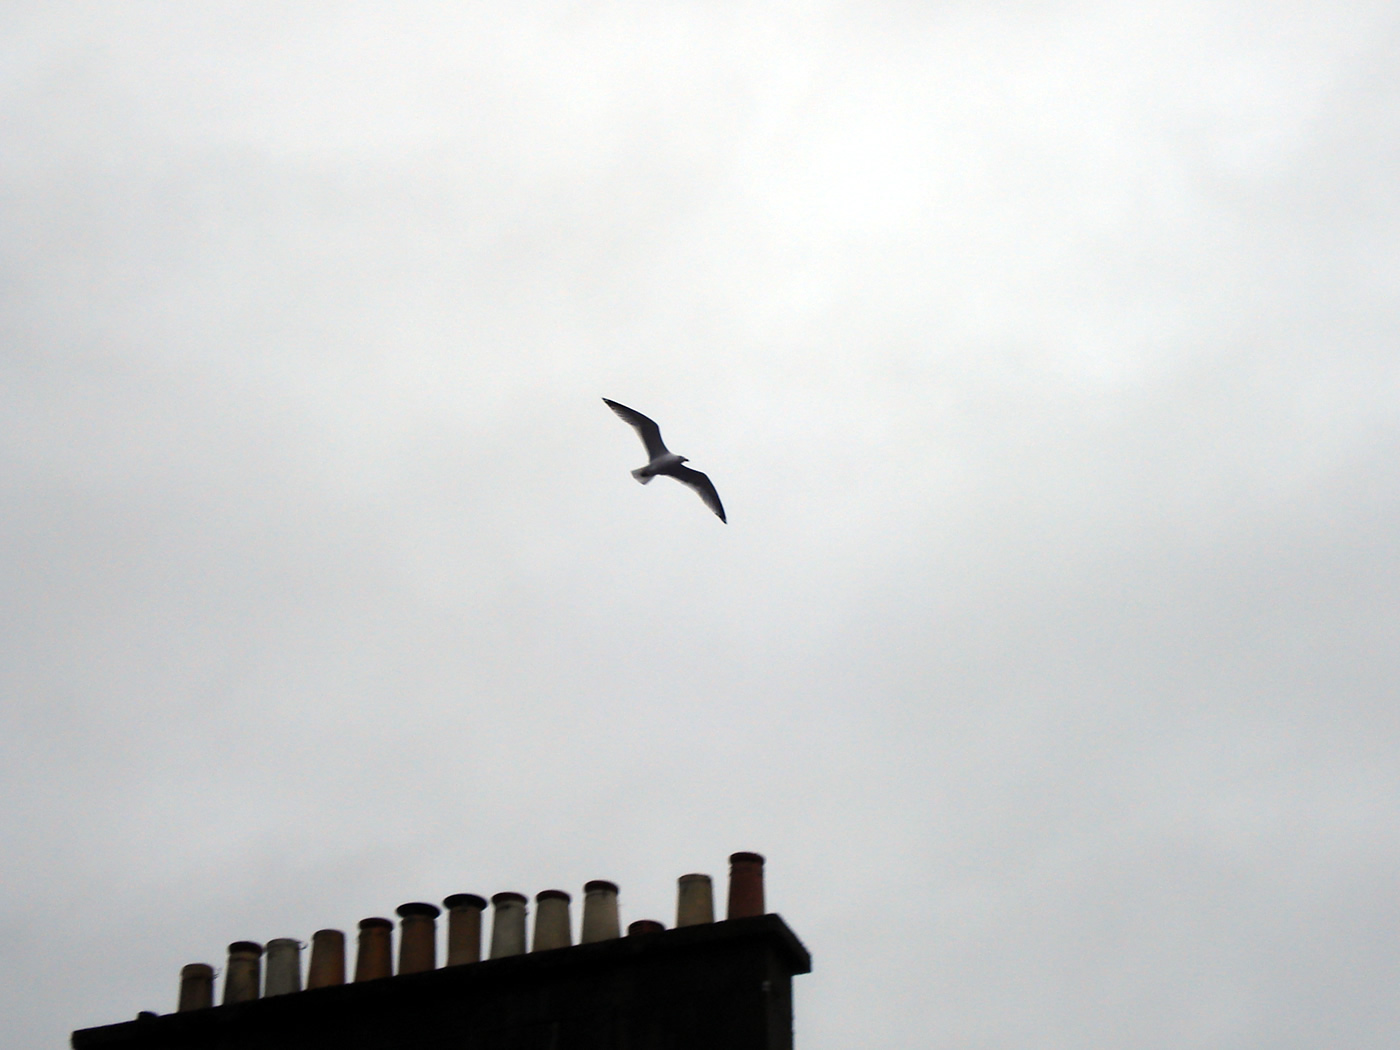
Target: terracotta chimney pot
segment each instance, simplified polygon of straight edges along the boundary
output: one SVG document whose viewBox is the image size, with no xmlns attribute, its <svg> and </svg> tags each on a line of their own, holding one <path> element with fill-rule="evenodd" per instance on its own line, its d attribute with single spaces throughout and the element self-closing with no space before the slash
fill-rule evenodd
<svg viewBox="0 0 1400 1050">
<path fill-rule="evenodd" d="M 421 902 L 403 904 L 396 910 L 401 919 L 400 932 L 399 974 L 430 971 L 436 968 L 436 919 L 441 911 L 433 904 Z"/>
<path fill-rule="evenodd" d="M 360 920 L 354 981 L 358 982 L 392 976 L 392 958 L 391 939 L 393 924 L 388 918 L 373 917 Z"/>
<path fill-rule="evenodd" d="M 323 929 L 313 933 L 310 961 L 307 978 L 307 989 L 341 985 L 346 982 L 345 935 L 341 930 Z"/>
<path fill-rule="evenodd" d="M 727 918 L 731 919 L 763 915 L 765 911 L 763 868 L 764 858 L 757 853 L 740 852 L 730 855 L 730 875 Z"/>
</svg>

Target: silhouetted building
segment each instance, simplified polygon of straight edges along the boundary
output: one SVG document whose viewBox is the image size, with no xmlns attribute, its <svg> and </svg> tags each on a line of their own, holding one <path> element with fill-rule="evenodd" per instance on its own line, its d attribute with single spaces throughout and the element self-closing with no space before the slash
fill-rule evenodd
<svg viewBox="0 0 1400 1050">
<path fill-rule="evenodd" d="M 526 946 L 526 897 L 511 892 L 493 896 L 488 958 L 481 958 L 484 899 L 467 893 L 447 898 L 446 966 L 437 967 L 437 906 L 420 902 L 400 906 L 398 968 L 393 974 L 392 922 L 378 917 L 361 921 L 352 979 L 347 984 L 345 938 L 338 930 L 316 932 L 303 991 L 298 942 L 281 937 L 264 946 L 243 940 L 230 945 L 221 1005 L 214 1006 L 214 967 L 193 963 L 182 970 L 177 1013 L 143 1014 L 133 1021 L 73 1032 L 73 1050 L 313 1050 L 322 1046 L 348 1050 L 786 1050 L 793 1046 L 791 978 L 810 971 L 810 955 L 778 915 L 765 913 L 761 856 L 733 854 L 726 920 L 715 922 L 710 877 L 690 874 L 679 879 L 676 928 L 645 919 L 619 930 L 616 885 L 599 880 L 585 885 L 579 944 L 572 944 L 569 894 L 549 889 L 537 895 L 533 942 Z"/>
</svg>

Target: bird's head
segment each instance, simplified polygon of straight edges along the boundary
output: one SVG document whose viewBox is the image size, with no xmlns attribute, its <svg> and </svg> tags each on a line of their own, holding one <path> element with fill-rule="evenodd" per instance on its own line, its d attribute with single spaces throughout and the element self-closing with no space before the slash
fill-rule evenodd
<svg viewBox="0 0 1400 1050">
<path fill-rule="evenodd" d="M 683 463 L 688 462 L 688 457 L 678 456 L 678 462 Z"/>
</svg>

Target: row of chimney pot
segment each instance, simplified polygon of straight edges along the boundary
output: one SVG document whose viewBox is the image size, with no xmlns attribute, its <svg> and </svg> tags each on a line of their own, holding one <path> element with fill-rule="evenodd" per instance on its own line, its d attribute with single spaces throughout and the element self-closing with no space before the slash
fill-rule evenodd
<svg viewBox="0 0 1400 1050">
<path fill-rule="evenodd" d="M 247 940 L 229 944 L 223 1003 L 256 1000 L 261 994 L 271 996 L 301 991 L 300 941 L 277 937 L 264 946 Z M 396 909 L 400 919 L 398 974 L 408 974 L 436 969 L 436 921 L 441 909 L 429 903 L 407 903 Z M 462 893 L 444 899 L 447 916 L 446 966 L 476 962 L 481 959 L 482 917 L 488 901 L 474 894 Z M 742 851 L 731 855 L 727 919 L 764 915 L 763 856 Z M 492 896 L 493 917 L 488 957 L 498 958 L 526 953 L 526 896 L 503 891 Z M 618 886 L 605 880 L 585 883 L 580 944 L 619 938 Z M 544 951 L 571 945 L 570 894 L 554 888 L 537 893 L 533 941 L 528 951 Z M 391 920 L 377 917 L 361 920 L 353 978 L 357 982 L 392 976 Z M 325 929 L 313 933 L 306 988 L 346 984 L 345 934 L 339 930 Z M 714 922 L 712 883 L 709 875 L 688 873 L 678 879 L 676 927 Z M 182 1012 L 211 1007 L 214 1001 L 214 967 L 196 963 L 182 967 L 178 1008 Z M 653 920 L 637 920 L 626 928 L 629 936 L 662 931 L 665 925 Z M 259 971 L 266 956 L 265 984 Z"/>
</svg>

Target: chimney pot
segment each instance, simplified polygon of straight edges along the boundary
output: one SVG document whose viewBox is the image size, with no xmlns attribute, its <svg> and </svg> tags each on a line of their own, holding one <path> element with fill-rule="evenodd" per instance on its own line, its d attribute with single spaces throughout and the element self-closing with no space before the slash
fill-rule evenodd
<svg viewBox="0 0 1400 1050">
<path fill-rule="evenodd" d="M 497 958 L 523 954 L 526 950 L 525 922 L 527 898 L 522 894 L 506 891 L 492 895 L 493 917 L 490 958 Z"/>
<path fill-rule="evenodd" d="M 354 981 L 358 982 L 392 976 L 392 967 L 391 935 L 394 924 L 389 920 L 381 917 L 371 917 L 360 921 Z"/>
<path fill-rule="evenodd" d="M 223 1000 L 224 1004 L 257 1000 L 260 995 L 262 946 L 256 942 L 242 941 L 231 943 L 228 948 L 228 963 L 226 969 Z"/>
<path fill-rule="evenodd" d="M 443 902 L 444 907 L 450 910 L 462 907 L 473 908 L 484 910 L 488 903 L 485 899 L 478 895 L 470 893 L 458 893 L 445 898 Z"/>
<path fill-rule="evenodd" d="M 681 876 L 678 880 L 677 909 L 676 926 L 680 927 L 710 923 L 714 922 L 713 890 L 711 876 L 704 874 L 693 873 Z"/>
<path fill-rule="evenodd" d="M 448 911 L 447 954 L 446 965 L 450 966 L 476 962 L 481 959 L 481 918 L 488 901 L 478 895 L 467 893 L 461 893 L 448 896 L 442 903 Z"/>
<path fill-rule="evenodd" d="M 552 889 L 539 892 L 536 896 L 536 909 L 532 950 L 536 952 L 571 946 L 570 894 L 561 890 Z"/>
<path fill-rule="evenodd" d="M 592 880 L 585 884 L 580 943 L 589 943 L 618 938 L 620 934 L 618 902 L 618 888 L 616 884 L 605 880 Z"/>
<path fill-rule="evenodd" d="M 184 1012 L 212 1007 L 213 1003 L 214 970 L 211 965 L 200 963 L 194 963 L 183 966 L 180 976 L 180 990 L 177 1011 Z"/>
<path fill-rule="evenodd" d="M 628 925 L 627 932 L 629 936 L 665 932 L 664 924 L 656 920 L 643 919 L 634 921 Z"/>
<path fill-rule="evenodd" d="M 399 974 L 429 971 L 436 968 L 436 918 L 440 913 L 439 909 L 430 903 L 414 902 L 401 905 L 396 911 L 401 918 L 400 935 Z"/>
<path fill-rule="evenodd" d="M 301 991 L 300 956 L 301 945 L 299 941 L 289 938 L 276 938 L 268 942 L 266 949 L 266 961 L 265 996 L 271 996 Z"/>
<path fill-rule="evenodd" d="M 341 930 L 323 929 L 315 932 L 312 937 L 312 946 L 307 978 L 307 988 L 311 989 L 344 984 L 346 975 L 345 956 L 345 935 Z"/>
<path fill-rule="evenodd" d="M 763 865 L 765 859 L 757 853 L 739 852 L 730 855 L 730 875 L 727 918 L 731 919 L 764 915 L 765 911 Z"/>
</svg>

